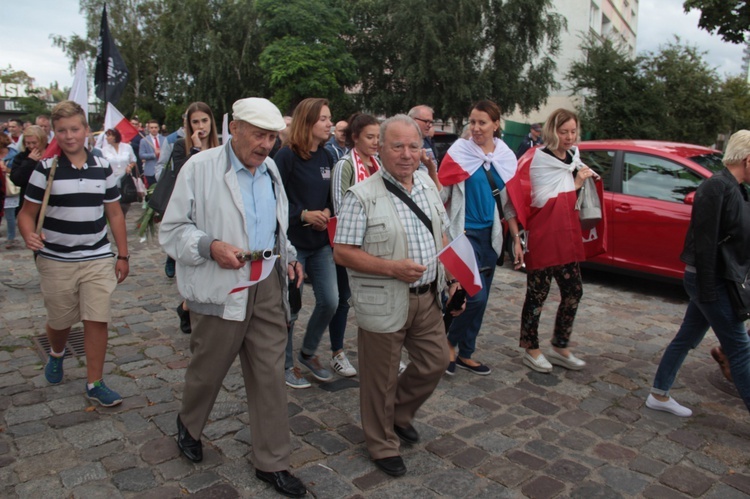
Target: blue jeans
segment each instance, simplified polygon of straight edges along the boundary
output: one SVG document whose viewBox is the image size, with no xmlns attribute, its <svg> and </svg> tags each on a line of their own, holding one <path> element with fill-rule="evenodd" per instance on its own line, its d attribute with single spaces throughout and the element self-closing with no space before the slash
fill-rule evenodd
<svg viewBox="0 0 750 499">
<path fill-rule="evenodd" d="M 7 226 L 7 237 L 8 241 L 16 239 L 16 208 L 11 208 L 5 209 L 6 220 Z"/>
<path fill-rule="evenodd" d="M 328 245 L 315 250 L 297 250 L 297 258 L 310 279 L 315 297 L 316 303 L 308 323 L 301 350 L 306 355 L 314 355 L 325 330 L 333 318 L 339 304 L 339 298 L 338 294 L 336 268 L 333 258 L 332 248 Z M 299 314 L 293 314 L 288 332 L 288 339 L 286 348 L 285 369 L 293 367 L 293 339 L 294 324 Z M 300 294 L 303 290 L 304 283 L 300 288 Z"/>
<path fill-rule="evenodd" d="M 346 327 L 348 314 L 350 308 L 349 301 L 351 294 L 349 284 L 347 271 L 345 267 L 336 265 L 336 270 L 338 293 L 339 296 L 338 307 L 334 315 L 329 324 L 329 331 L 332 353 L 342 350 Z"/>
<path fill-rule="evenodd" d="M 465 233 L 474 250 L 479 269 L 485 269 L 481 274 L 483 288 L 475 296 L 467 298 L 465 311 L 453 320 L 448 332 L 448 340 L 451 345 L 458 348 L 458 356 L 464 359 L 470 359 L 476 348 L 476 339 L 481 328 L 498 257 L 491 244 L 491 228 L 477 230 L 467 229 Z"/>
<path fill-rule="evenodd" d="M 728 360 L 735 385 L 746 406 L 750 411 L 750 340 L 744 326 L 744 322 L 739 320 L 736 316 L 730 302 L 725 281 L 719 278 L 716 288 L 717 300 L 705 303 L 698 301 L 697 279 L 695 273 L 684 272 L 684 287 L 690 299 L 682 324 L 677 334 L 664 352 L 655 376 L 652 393 L 667 396 L 679 370 L 689 351 L 700 344 L 710 326 L 717 337 Z"/>
</svg>

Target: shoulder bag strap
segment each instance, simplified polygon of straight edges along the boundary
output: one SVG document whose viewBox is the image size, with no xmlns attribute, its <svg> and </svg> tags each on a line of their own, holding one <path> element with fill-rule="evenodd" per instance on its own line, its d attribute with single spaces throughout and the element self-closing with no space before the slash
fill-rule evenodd
<svg viewBox="0 0 750 499">
<path fill-rule="evenodd" d="M 427 227 L 431 234 L 434 234 L 432 223 L 428 216 L 423 212 L 413 200 L 394 184 L 384 178 L 383 181 L 386 189 L 397 197 L 407 205 L 417 216 L 423 224 Z"/>
<path fill-rule="evenodd" d="M 502 206 L 502 201 L 500 195 L 500 191 L 497 187 L 495 182 L 491 171 L 492 167 L 489 169 L 484 169 L 489 184 L 492 190 L 492 195 L 495 200 L 500 220 L 504 220 L 504 212 Z"/>
</svg>

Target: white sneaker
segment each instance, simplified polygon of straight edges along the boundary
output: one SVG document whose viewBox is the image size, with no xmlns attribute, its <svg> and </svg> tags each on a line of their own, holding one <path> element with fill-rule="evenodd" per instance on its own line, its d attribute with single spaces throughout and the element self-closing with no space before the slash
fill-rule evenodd
<svg viewBox="0 0 750 499">
<path fill-rule="evenodd" d="M 692 410 L 677 403 L 671 396 L 667 402 L 658 401 L 652 394 L 648 394 L 645 406 L 653 410 L 668 412 L 680 417 L 690 417 L 692 414 Z"/>
<path fill-rule="evenodd" d="M 398 375 L 401 375 L 405 370 L 407 366 L 403 361 L 401 361 L 399 362 Z"/>
<path fill-rule="evenodd" d="M 331 358 L 330 362 L 330 366 L 333 371 L 342 376 L 347 377 L 351 377 L 356 375 L 357 373 L 356 369 L 351 364 L 344 351 L 341 351 L 335 356 Z"/>
<path fill-rule="evenodd" d="M 552 366 L 543 354 L 540 354 L 536 359 L 526 351 L 523 357 L 523 364 L 538 372 L 543 373 L 550 373 L 553 368 Z"/>
</svg>

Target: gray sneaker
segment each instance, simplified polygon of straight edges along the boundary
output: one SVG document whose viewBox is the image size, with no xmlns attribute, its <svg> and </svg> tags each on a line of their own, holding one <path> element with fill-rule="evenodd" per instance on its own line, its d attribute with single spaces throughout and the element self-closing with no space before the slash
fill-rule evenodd
<svg viewBox="0 0 750 499">
<path fill-rule="evenodd" d="M 311 385 L 309 381 L 302 376 L 299 368 L 295 366 L 296 367 L 289 368 L 285 370 L 285 379 L 287 386 L 297 389 L 309 388 Z"/>
<path fill-rule="evenodd" d="M 332 374 L 321 365 L 317 356 L 313 356 L 307 359 L 304 358 L 301 353 L 298 355 L 298 359 L 301 364 L 309 369 L 314 377 L 319 381 L 324 382 L 328 381 L 332 379 Z"/>
</svg>

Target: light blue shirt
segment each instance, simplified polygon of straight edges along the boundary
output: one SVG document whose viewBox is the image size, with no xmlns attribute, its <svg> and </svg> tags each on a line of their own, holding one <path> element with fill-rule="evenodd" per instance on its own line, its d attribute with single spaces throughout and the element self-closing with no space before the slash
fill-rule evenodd
<svg viewBox="0 0 750 499">
<path fill-rule="evenodd" d="M 238 160 L 230 144 L 229 149 L 230 161 L 233 169 L 236 174 L 242 196 L 248 236 L 249 251 L 256 251 L 275 248 L 275 233 L 277 225 L 276 212 L 276 201 L 272 178 L 265 163 L 256 168 L 254 175 Z"/>
</svg>

